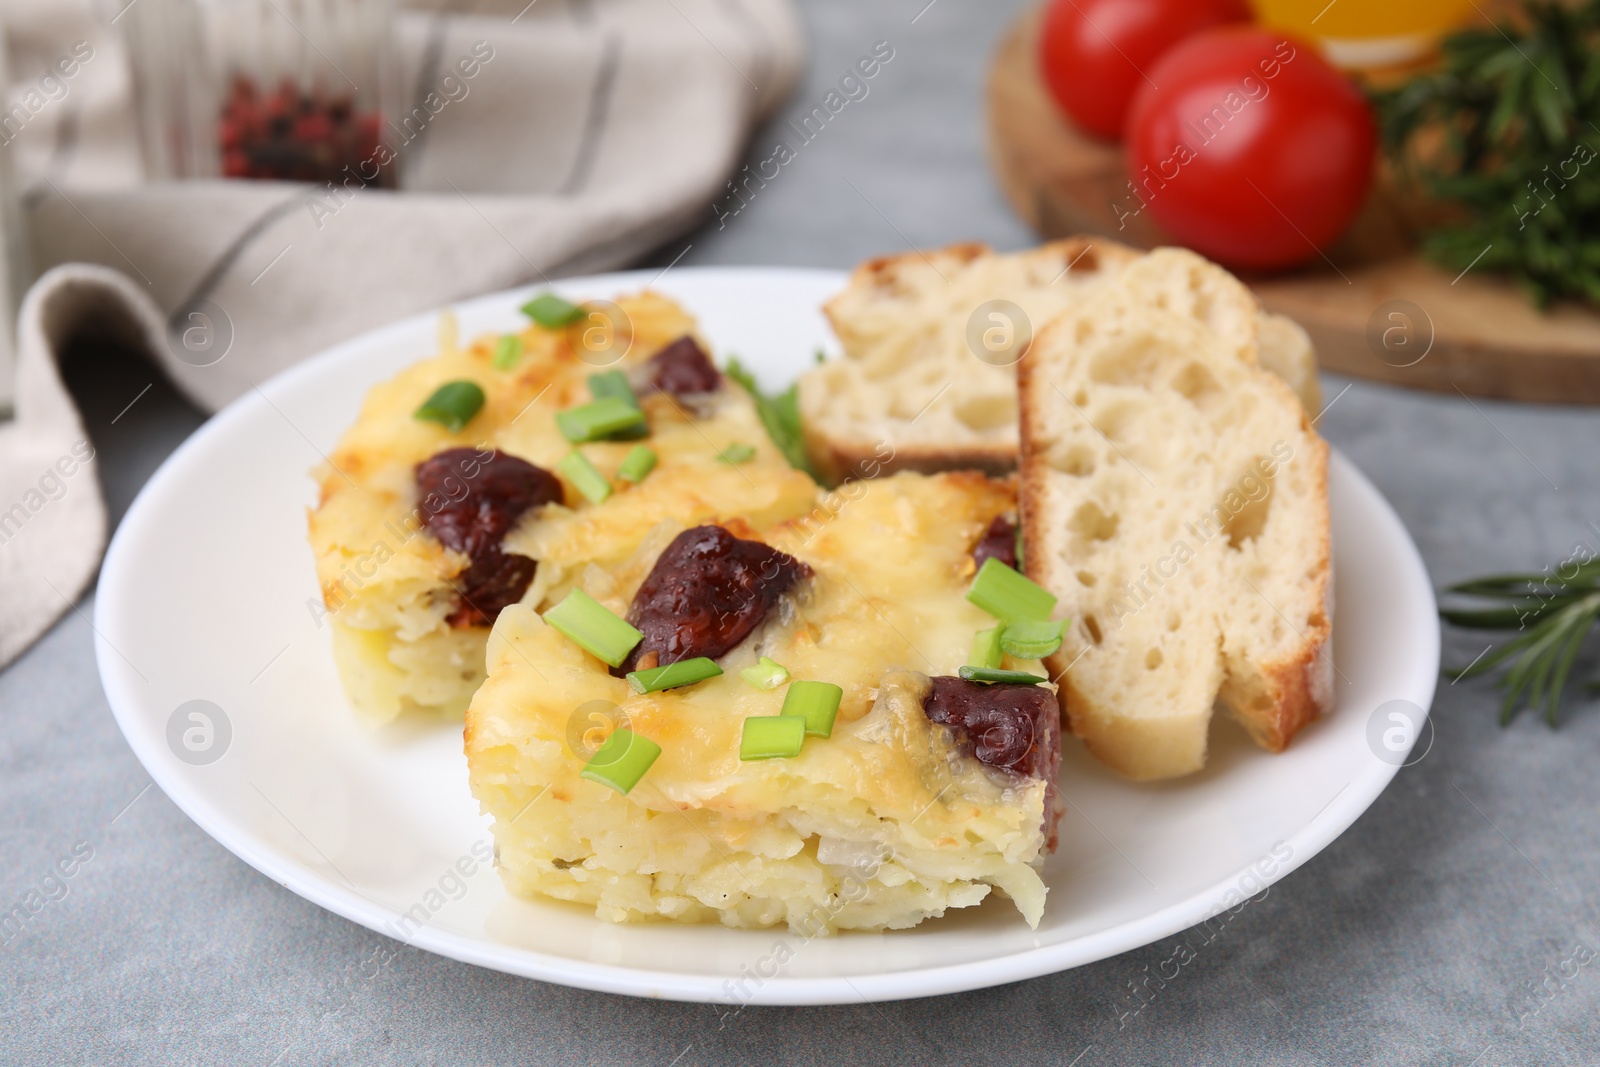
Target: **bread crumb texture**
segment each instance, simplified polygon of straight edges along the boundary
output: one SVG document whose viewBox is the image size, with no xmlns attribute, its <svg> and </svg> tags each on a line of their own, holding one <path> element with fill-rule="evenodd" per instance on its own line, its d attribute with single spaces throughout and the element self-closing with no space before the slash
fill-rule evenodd
<svg viewBox="0 0 1600 1067">
<path fill-rule="evenodd" d="M 1066 311 L 1096 307 L 1098 291 L 1148 256 L 1102 237 L 1071 237 L 1019 253 L 1001 255 L 978 243 L 870 260 L 855 270 L 847 287 L 824 307 L 842 348 L 842 356 L 812 369 L 801 378 L 800 401 L 808 447 L 819 470 L 832 482 L 901 469 L 929 471 L 971 468 L 999 474 L 1016 468 L 1018 447 L 1016 362 L 1050 321 Z M 1262 311 L 1254 297 L 1226 271 L 1196 256 L 1176 257 L 1158 249 L 1157 268 L 1138 272 L 1149 298 L 1177 313 L 1197 316 L 1229 343 L 1259 351 L 1261 365 L 1285 378 L 1310 411 L 1319 403 L 1314 352 L 1307 334 L 1291 320 Z"/>
<path fill-rule="evenodd" d="M 1217 283 L 1215 268 L 1189 253 L 1164 249 L 1141 258 L 1087 307 L 1061 315 L 1036 340 L 1020 371 L 1023 460 L 1021 486 L 1029 574 L 1059 598 L 1058 616 L 1072 620 L 1061 650 L 1049 661 L 1052 672 L 1067 671 L 1061 692 L 1070 727 L 1100 759 L 1134 780 L 1188 775 L 1204 766 L 1212 708 L 1223 707 L 1263 747 L 1276 752 L 1331 703 L 1331 553 L 1327 491 L 1327 446 L 1311 428 L 1303 405 L 1283 377 L 1259 367 L 1252 337 L 1258 323 L 1247 291 Z"/>
</svg>

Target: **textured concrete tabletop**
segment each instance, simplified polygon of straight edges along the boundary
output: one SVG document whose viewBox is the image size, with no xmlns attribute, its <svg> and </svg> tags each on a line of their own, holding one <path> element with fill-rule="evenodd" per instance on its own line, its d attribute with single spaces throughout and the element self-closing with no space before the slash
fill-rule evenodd
<svg viewBox="0 0 1600 1067">
<path fill-rule="evenodd" d="M 1482 683 L 1440 684 L 1434 744 L 1341 839 L 1243 910 L 1214 943 L 1129 1020 L 1133 988 L 1170 955 L 1178 937 L 1074 971 L 975 993 L 879 1005 L 749 1010 L 723 1030 L 714 1006 L 648 1002 L 545 985 L 405 949 L 372 980 L 357 969 L 385 939 L 291 894 L 215 844 L 154 787 L 117 730 L 97 680 L 89 623 L 93 594 L 0 678 L 0 898 L 9 908 L 65 859 L 75 875 L 0 951 L 0 1059 L 7 1063 L 630 1063 L 687 1066 L 754 1063 L 1303 1064 L 1551 1065 L 1600 1063 L 1600 817 L 1600 711 L 1578 697 L 1558 732 L 1528 714 L 1501 730 L 1493 692 Z M 973 0 L 829 0 L 804 7 L 812 42 L 810 70 L 788 113 L 808 111 L 855 58 L 886 39 L 896 54 L 871 87 L 739 214 L 663 249 L 663 265 L 692 243 L 680 262 L 845 267 L 866 256 L 969 238 L 1017 248 L 1031 238 L 1003 203 L 986 170 L 981 95 L 984 65 L 1015 5 Z M 1378 484 L 1412 532 L 1437 584 L 1499 569 L 1535 568 L 1565 557 L 1578 542 L 1600 551 L 1600 412 L 1467 401 L 1328 379 L 1323 432 Z M 120 353 L 89 350 L 68 368 L 98 450 L 114 517 L 200 418 L 160 384 L 118 419 L 152 374 Z M 1483 645 L 1447 632 L 1446 662 L 1467 662 Z M 758 136 L 749 159 L 764 159 L 772 136 Z"/>
</svg>

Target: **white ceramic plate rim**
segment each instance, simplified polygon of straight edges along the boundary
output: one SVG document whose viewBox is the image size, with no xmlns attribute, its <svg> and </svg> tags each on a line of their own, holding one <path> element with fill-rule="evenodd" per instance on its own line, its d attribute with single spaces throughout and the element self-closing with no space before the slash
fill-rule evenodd
<svg viewBox="0 0 1600 1067">
<path fill-rule="evenodd" d="M 108 700 L 124 736 L 157 785 L 211 837 L 263 874 L 322 907 L 389 937 L 398 912 L 335 884 L 319 871 L 290 862 L 228 816 L 195 780 L 177 773 L 159 748 L 161 741 L 134 714 L 140 699 L 104 630 L 128 608 L 118 576 L 133 563 L 124 556 L 133 530 L 157 519 L 151 499 L 242 412 L 269 403 L 260 392 L 251 392 L 229 404 L 180 446 L 151 478 L 125 516 L 107 551 L 95 608 L 96 656 Z M 947 994 L 1022 980 L 1087 964 L 1152 943 L 1204 921 L 1252 869 L 1247 865 L 1178 903 L 1102 931 L 1033 950 L 945 966 L 843 977 L 773 978 L 764 982 L 749 1003 L 791 1005 L 854 1003 Z M 450 958 L 514 974 L 597 991 L 685 1001 L 725 1003 L 724 977 L 598 964 L 484 940 L 425 925 L 408 943 Z M 1322 810 L 1287 840 L 1292 856 L 1265 882 L 1274 883 L 1324 849 L 1363 814 L 1397 773 L 1399 766 L 1374 760 Z M 1431 613 L 1436 606 L 1421 556 L 1394 511 L 1355 466 L 1334 451 L 1331 474 L 1367 500 L 1387 545 L 1404 555 L 1403 568 L 1416 582 L 1404 597 L 1421 597 Z M 325 366 L 434 324 L 440 312 L 435 309 L 348 340 L 281 373 L 262 387 L 289 386 L 319 375 Z M 1431 706 L 1439 668 L 1439 633 L 1436 628 L 1410 635 L 1420 646 L 1406 676 L 1391 679 L 1392 692 L 1426 710 Z M 617 291 L 653 281 L 653 272 L 637 271 L 561 280 L 556 288 L 593 292 Z M 844 273 L 783 268 L 688 268 L 703 276 L 757 272 L 779 277 L 788 274 L 844 285 Z M 452 305 L 459 313 L 523 302 L 535 287 L 492 294 Z"/>
</svg>

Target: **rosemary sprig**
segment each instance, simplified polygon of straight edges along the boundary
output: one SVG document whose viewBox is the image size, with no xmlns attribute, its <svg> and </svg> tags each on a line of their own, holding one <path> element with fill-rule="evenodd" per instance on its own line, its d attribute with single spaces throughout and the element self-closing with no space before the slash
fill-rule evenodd
<svg viewBox="0 0 1600 1067">
<path fill-rule="evenodd" d="M 1450 205 L 1450 219 L 1423 234 L 1423 253 L 1452 271 L 1476 267 L 1509 274 L 1540 307 L 1557 297 L 1576 297 L 1600 304 L 1600 0 L 1572 4 L 1530 0 L 1517 22 L 1460 32 L 1443 39 L 1440 66 L 1395 88 L 1373 92 L 1385 146 L 1401 175 L 1415 180 L 1425 193 Z"/>
<path fill-rule="evenodd" d="M 1442 619 L 1461 628 L 1492 630 L 1519 630 L 1520 634 L 1463 668 L 1446 673 L 1457 680 L 1483 675 L 1510 661 L 1509 668 L 1499 682 L 1505 692 L 1500 715 L 1501 725 L 1508 725 L 1520 708 L 1544 706 L 1547 723 L 1556 726 L 1561 698 L 1573 666 L 1585 638 L 1600 617 L 1600 558 L 1578 563 L 1565 563 L 1553 574 L 1515 574 L 1484 577 L 1449 587 L 1446 592 L 1462 598 L 1502 602 L 1495 606 L 1471 608 L 1441 607 Z"/>
</svg>

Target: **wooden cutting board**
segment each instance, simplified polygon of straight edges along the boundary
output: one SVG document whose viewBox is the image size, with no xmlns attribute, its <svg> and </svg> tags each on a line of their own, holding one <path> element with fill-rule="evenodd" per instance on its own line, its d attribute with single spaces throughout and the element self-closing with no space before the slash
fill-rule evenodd
<svg viewBox="0 0 1600 1067">
<path fill-rule="evenodd" d="M 1311 334 L 1324 370 L 1423 389 L 1536 402 L 1600 404 L 1600 313 L 1570 301 L 1540 312 L 1513 284 L 1471 269 L 1459 276 L 1441 271 L 1416 255 L 1414 221 L 1420 213 L 1381 182 L 1349 233 L 1321 259 L 1289 273 L 1242 276 L 1268 308 L 1295 318 Z M 995 58 L 988 86 L 990 154 L 1002 188 L 1017 211 L 1047 239 L 1079 233 L 1101 234 L 1140 247 L 1177 243 L 1143 211 L 1119 229 L 1118 216 L 1131 206 L 1120 147 L 1082 135 L 1060 115 L 1039 79 L 1035 47 L 1037 14 L 1024 15 L 1010 30 Z"/>
</svg>

